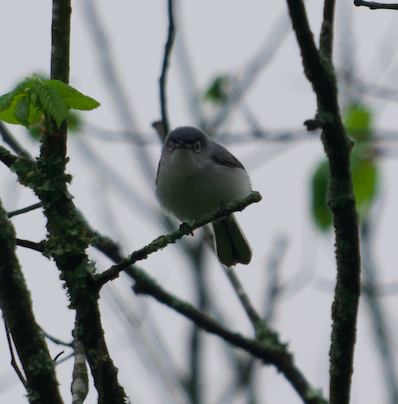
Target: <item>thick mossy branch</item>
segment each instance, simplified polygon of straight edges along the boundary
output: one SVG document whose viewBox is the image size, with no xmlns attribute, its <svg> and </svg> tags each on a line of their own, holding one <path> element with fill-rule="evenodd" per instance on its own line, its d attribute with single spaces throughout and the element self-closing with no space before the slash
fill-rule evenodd
<svg viewBox="0 0 398 404">
<path fill-rule="evenodd" d="M 11 169 L 16 173 L 21 184 L 31 188 L 42 201 L 44 212 L 47 219 L 48 240 L 45 244 L 45 255 L 53 257 L 59 269 L 70 297 L 71 307 L 76 308 L 77 312 L 78 324 L 77 328 L 81 330 L 90 330 L 90 332 L 81 332 L 80 338 L 86 348 L 92 354 L 87 356 L 94 378 L 95 383 L 104 403 L 125 403 L 125 394 L 117 379 L 117 371 L 108 353 L 101 324 L 98 302 L 98 289 L 92 278 L 93 267 L 85 253 L 92 235 L 76 210 L 66 186 L 71 178 L 64 173 L 66 160 L 51 153 L 61 149 L 51 146 L 54 135 L 44 135 L 44 141 L 50 144 L 43 144 L 42 149 L 48 150 L 40 156 L 38 163 L 33 162 L 23 157 L 18 158 L 5 150 L 0 148 L 1 155 L 6 157 L 11 164 Z M 98 358 L 97 351 L 102 353 Z"/>
<path fill-rule="evenodd" d="M 84 223 L 78 214 L 67 189 L 67 184 L 72 178 L 64 172 L 67 162 L 66 154 L 67 136 L 67 122 L 65 121 L 58 127 L 52 119 L 53 131 L 42 135 L 40 156 L 37 160 L 37 164 L 31 165 L 25 160 L 19 159 L 13 166 L 23 184 L 31 187 L 42 202 L 44 213 L 47 219 L 48 240 L 46 244 L 46 254 L 54 259 L 70 296 L 71 306 L 76 309 L 77 315 L 76 329 L 84 346 L 99 396 L 99 402 L 106 404 L 124 404 L 126 396 L 117 379 L 117 370 L 109 356 L 101 323 L 98 302 L 98 291 L 93 285 L 93 266 L 89 261 L 86 252 L 90 238 Z M 65 83 L 69 82 L 69 53 L 71 0 L 53 0 L 52 50 L 51 65 L 51 78 Z"/>
<path fill-rule="evenodd" d="M 322 28 L 320 42 L 320 50 L 317 49 L 309 25 L 303 1 L 299 0 L 287 0 L 293 25 L 301 51 L 306 76 L 312 84 L 317 97 L 318 105 L 317 120 L 322 128 L 322 139 L 329 162 L 330 170 L 330 177 L 327 201 L 333 216 L 336 240 L 337 281 L 333 306 L 333 322 L 332 341 L 330 353 L 330 404 L 348 404 L 350 400 L 350 392 L 353 369 L 353 359 L 356 336 L 356 328 L 360 289 L 360 274 L 361 266 L 359 240 L 359 228 L 350 165 L 350 158 L 352 143 L 343 126 L 338 104 L 337 87 L 331 55 L 332 49 L 334 9 L 336 0 L 325 0 L 324 21 Z"/>
<path fill-rule="evenodd" d="M 164 248 L 169 244 L 174 243 L 185 235 L 189 235 L 195 230 L 203 226 L 208 223 L 237 211 L 241 211 L 249 205 L 253 203 L 259 202 L 262 198 L 259 193 L 254 191 L 247 197 L 237 201 L 230 203 L 222 210 L 212 214 L 204 216 L 202 219 L 182 224 L 179 230 L 173 232 L 159 237 L 148 245 L 133 253 L 120 263 L 113 266 L 102 274 L 98 276 L 97 282 L 100 289 L 106 282 L 107 282 L 117 277 L 124 269 L 138 261 L 146 259 L 150 254 Z"/>
<path fill-rule="evenodd" d="M 5 322 L 11 334 L 26 376 L 29 402 L 33 403 L 50 404 L 63 403 L 58 388 L 58 382 L 55 374 L 54 365 L 40 329 L 35 320 L 29 291 L 27 287 L 15 253 L 16 242 L 14 230 L 0 202 L 0 304 Z"/>
</svg>

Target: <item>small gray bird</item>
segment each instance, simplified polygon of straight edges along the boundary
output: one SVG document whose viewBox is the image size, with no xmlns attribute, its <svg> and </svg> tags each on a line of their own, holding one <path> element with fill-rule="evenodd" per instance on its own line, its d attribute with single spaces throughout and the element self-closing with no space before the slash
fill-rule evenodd
<svg viewBox="0 0 398 404">
<path fill-rule="evenodd" d="M 241 163 L 225 148 L 212 140 L 203 132 L 193 127 L 185 126 L 171 131 L 165 140 L 158 168 L 156 183 L 157 187 L 156 194 L 163 207 L 174 214 L 180 221 L 191 221 L 220 210 L 222 206 L 228 203 L 247 196 L 252 192 L 249 176 Z M 217 252 L 220 262 L 229 267 L 237 263 L 248 264 L 252 256 L 252 250 L 234 215 L 216 220 L 212 224 L 214 231 Z"/>
</svg>

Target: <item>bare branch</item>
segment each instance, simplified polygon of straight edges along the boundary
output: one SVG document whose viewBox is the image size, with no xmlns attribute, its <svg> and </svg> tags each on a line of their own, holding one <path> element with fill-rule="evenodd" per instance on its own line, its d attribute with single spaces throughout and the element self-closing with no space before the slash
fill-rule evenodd
<svg viewBox="0 0 398 404">
<path fill-rule="evenodd" d="M 263 321 L 259 315 L 254 308 L 250 300 L 236 274 L 232 267 L 227 267 L 222 265 L 223 268 L 237 295 L 247 315 L 252 323 L 255 332 L 257 333 L 259 326 Z"/>
<path fill-rule="evenodd" d="M 363 6 L 367 7 L 372 10 L 381 9 L 398 10 L 398 4 L 385 3 L 381 3 L 369 1 L 358 0 L 354 0 L 354 5 L 360 7 L 358 6 Z"/>
<path fill-rule="evenodd" d="M 15 138 L 1 120 L 0 122 L 0 133 L 2 137 L 4 142 L 8 144 L 18 155 L 22 155 L 28 158 L 28 159 L 33 160 L 29 152 L 21 146 L 21 145 Z"/>
<path fill-rule="evenodd" d="M 138 294 L 144 294 L 152 296 L 158 301 L 168 306 L 194 322 L 198 326 L 210 333 L 217 335 L 234 346 L 239 347 L 250 353 L 255 357 L 265 362 L 265 363 L 274 365 L 289 381 L 305 403 L 310 404 L 326 404 L 327 402 L 320 393 L 313 388 L 294 364 L 292 355 L 287 350 L 286 345 L 279 342 L 277 334 L 270 330 L 267 334 L 262 335 L 261 339 L 255 340 L 246 338 L 221 326 L 216 320 L 206 313 L 202 313 L 196 309 L 190 304 L 182 300 L 163 289 L 156 281 L 145 272 L 134 266 L 128 268 L 129 275 L 136 281 L 134 291 Z"/>
<path fill-rule="evenodd" d="M 382 365 L 381 370 L 383 374 L 387 392 L 391 403 L 398 402 L 398 380 L 395 368 L 394 353 L 394 344 L 389 325 L 388 316 L 384 309 L 377 292 L 377 269 L 374 260 L 374 253 L 372 250 L 372 228 L 369 219 L 361 222 L 361 239 L 363 259 L 363 292 L 364 300 L 368 307 L 368 313 L 370 317 L 372 331 L 374 334 L 375 343 L 378 349 Z"/>
<path fill-rule="evenodd" d="M 57 338 L 50 335 L 42 329 L 41 330 L 41 331 L 46 338 L 47 338 L 54 343 L 58 345 L 69 347 L 73 347 L 73 342 L 68 342 L 70 343 L 61 340 Z"/>
<path fill-rule="evenodd" d="M 45 247 L 43 242 L 39 243 L 36 243 L 28 240 L 16 239 L 16 244 L 19 246 L 43 253 L 45 251 Z"/>
<path fill-rule="evenodd" d="M 169 124 L 167 109 L 167 102 L 166 89 L 167 75 L 169 66 L 169 62 L 174 44 L 175 36 L 174 9 L 174 0 L 168 0 L 168 13 L 169 21 L 168 36 L 167 41 L 165 46 L 165 50 L 162 71 L 161 76 L 159 81 L 160 87 L 160 92 L 161 112 L 162 118 L 163 132 L 167 135 L 170 129 Z"/>
<path fill-rule="evenodd" d="M 14 353 L 14 351 L 10 335 L 10 332 L 5 322 L 4 321 L 6 335 L 10 353 L 11 355 L 11 364 L 18 376 L 21 382 L 24 386 L 26 389 L 27 387 L 27 382 L 21 371 L 18 366 Z"/>
<path fill-rule="evenodd" d="M 10 218 L 14 216 L 26 213 L 42 207 L 42 203 L 40 202 L 22 209 L 10 212 L 7 213 L 7 217 Z"/>
</svg>

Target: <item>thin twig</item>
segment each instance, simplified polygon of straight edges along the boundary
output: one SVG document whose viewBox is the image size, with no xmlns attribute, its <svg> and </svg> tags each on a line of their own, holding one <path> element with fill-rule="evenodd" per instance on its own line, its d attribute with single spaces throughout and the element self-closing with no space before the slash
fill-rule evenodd
<svg viewBox="0 0 398 404">
<path fill-rule="evenodd" d="M 43 335 L 54 343 L 58 345 L 69 347 L 73 347 L 73 341 L 68 343 L 50 335 L 42 329 L 41 330 L 41 331 Z"/>
<path fill-rule="evenodd" d="M 53 358 L 53 362 L 56 362 L 59 357 L 65 353 L 65 351 L 63 350 L 60 352 Z"/>
<path fill-rule="evenodd" d="M 398 382 L 393 351 L 394 353 L 394 344 L 389 326 L 390 324 L 387 314 L 384 310 L 377 292 L 377 269 L 374 260 L 374 254 L 372 250 L 372 234 L 375 230 L 371 227 L 371 223 L 368 218 L 361 223 L 361 239 L 363 259 L 363 292 L 364 300 L 368 307 L 368 313 L 370 317 L 372 331 L 374 334 L 374 339 L 379 352 L 380 358 L 382 364 L 381 368 L 384 375 L 384 382 L 386 386 L 386 391 L 390 398 L 389 402 L 394 403 L 398 403 Z"/>
<path fill-rule="evenodd" d="M 237 295 L 243 307 L 253 326 L 255 333 L 259 324 L 262 320 L 261 318 L 254 308 L 250 300 L 236 274 L 232 267 L 227 267 L 222 265 L 223 268 Z"/>
<path fill-rule="evenodd" d="M 226 208 L 211 215 L 207 215 L 199 220 L 182 224 L 179 230 L 173 232 L 159 237 L 148 245 L 136 251 L 120 263 L 113 266 L 97 277 L 97 284 L 99 289 L 107 282 L 116 278 L 124 269 L 138 261 L 146 259 L 150 254 L 164 248 L 169 244 L 173 243 L 185 235 L 189 235 L 195 230 L 214 220 L 224 217 L 234 212 L 242 210 L 253 203 L 259 202 L 262 198 L 260 194 L 254 191 L 247 197 L 227 205 Z"/>
<path fill-rule="evenodd" d="M 280 283 L 281 262 L 286 254 L 288 244 L 286 235 L 282 234 L 282 235 L 277 236 L 272 247 L 271 254 L 268 259 L 266 271 L 267 275 L 266 283 L 267 281 L 266 289 L 268 289 L 266 296 L 264 319 L 271 325 L 275 315 L 275 311 L 278 301 L 281 297 L 281 292 L 283 289 Z"/>
<path fill-rule="evenodd" d="M 205 129 L 211 132 L 216 131 L 226 119 L 234 108 L 246 94 L 262 70 L 270 63 L 288 34 L 291 28 L 289 19 L 284 9 L 271 29 L 271 34 L 267 34 L 267 38 L 265 40 L 258 53 L 250 61 L 239 76 L 235 78 L 233 90 L 226 101 L 210 122 Z"/>
<path fill-rule="evenodd" d="M 33 159 L 28 151 L 21 146 L 21 145 L 15 138 L 1 120 L 0 122 L 0 133 L 2 137 L 4 142 L 7 144 L 19 155 L 25 156 L 27 158 L 33 161 Z"/>
<path fill-rule="evenodd" d="M 87 26 L 92 37 L 98 60 L 98 68 L 104 79 L 103 81 L 109 93 L 109 98 L 114 104 L 120 123 L 125 130 L 126 140 L 130 141 L 133 140 L 137 143 L 144 143 L 144 137 L 139 132 L 137 115 L 134 111 L 132 106 L 130 94 L 127 92 L 126 87 L 118 75 L 117 62 L 117 57 L 112 54 L 112 48 L 106 30 L 105 26 L 97 8 L 97 2 L 93 0 L 86 0 L 80 3 L 84 10 Z M 154 168 L 151 157 L 146 148 L 134 148 L 132 150 L 136 159 L 139 163 L 138 168 L 146 179 L 148 185 L 154 184 L 153 179 L 155 175 Z M 130 28 L 126 25 L 126 30 Z"/>
<path fill-rule="evenodd" d="M 10 335 L 10 332 L 5 322 L 4 320 L 4 322 L 5 330 L 9 347 L 9 349 L 11 356 L 11 364 L 25 388 L 27 387 L 27 382 L 20 369 L 19 368 L 14 355 L 14 352 Z"/>
<path fill-rule="evenodd" d="M 203 332 L 196 324 L 192 324 L 189 339 L 189 372 L 187 376 L 186 389 L 190 397 L 191 404 L 202 404 L 204 401 L 203 389 L 202 387 L 204 382 L 203 378 L 204 374 L 203 363 L 204 343 Z M 204 231 L 201 236 L 201 239 L 197 245 L 193 247 L 191 253 L 192 263 L 195 279 L 194 283 L 196 290 L 198 304 L 196 305 L 201 312 L 208 312 L 209 308 L 209 297 L 206 286 L 205 261 L 205 255 L 206 235 Z"/>
<path fill-rule="evenodd" d="M 167 102 L 166 89 L 167 75 L 169 66 L 169 62 L 174 44 L 175 36 L 174 10 L 174 0 L 168 0 L 168 13 L 169 21 L 168 36 L 167 41 L 165 46 L 165 50 L 163 63 L 161 76 L 159 81 L 160 85 L 160 93 L 161 111 L 163 128 L 163 132 L 167 135 L 169 132 L 169 123 L 167 109 Z"/>
<path fill-rule="evenodd" d="M 40 202 L 22 209 L 10 212 L 7 213 L 7 217 L 10 218 L 14 216 L 26 213 L 42 207 L 42 203 Z"/>
<path fill-rule="evenodd" d="M 381 9 L 398 10 L 398 4 L 383 3 L 371 2 L 360 0 L 354 0 L 354 5 L 360 7 L 358 6 L 363 6 L 367 7 L 372 10 Z"/>
<path fill-rule="evenodd" d="M 16 242 L 16 244 L 19 246 L 43 253 L 45 251 L 45 247 L 43 242 L 39 243 L 31 242 L 33 241 L 18 239 L 17 237 Z"/>
</svg>

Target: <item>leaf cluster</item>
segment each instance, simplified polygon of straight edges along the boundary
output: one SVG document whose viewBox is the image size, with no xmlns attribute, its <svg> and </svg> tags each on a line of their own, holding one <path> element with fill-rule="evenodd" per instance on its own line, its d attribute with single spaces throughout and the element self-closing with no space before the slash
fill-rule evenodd
<svg viewBox="0 0 398 404">
<path fill-rule="evenodd" d="M 28 128 L 32 125 L 37 124 L 44 116 L 46 124 L 46 128 L 48 132 L 52 132 L 50 122 L 51 117 L 58 127 L 68 118 L 70 108 L 71 109 L 88 111 L 96 108 L 100 105 L 97 101 L 81 93 L 77 90 L 69 85 L 58 80 L 49 80 L 43 81 L 36 75 L 32 78 L 28 78 L 21 82 L 10 92 L 0 97 L 0 120 L 13 124 L 19 124 Z"/>
</svg>

